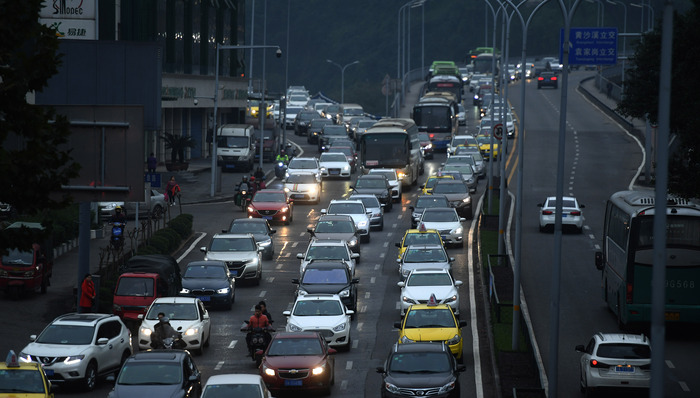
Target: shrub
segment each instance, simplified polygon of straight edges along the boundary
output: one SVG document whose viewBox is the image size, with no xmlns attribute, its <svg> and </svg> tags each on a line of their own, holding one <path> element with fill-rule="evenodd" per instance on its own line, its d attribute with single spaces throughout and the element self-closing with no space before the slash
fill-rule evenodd
<svg viewBox="0 0 700 398">
<path fill-rule="evenodd" d="M 154 234 L 150 240 L 150 246 L 154 248 L 157 252 L 157 254 L 170 254 L 170 244 L 169 240 L 165 237 L 161 235 L 159 236 Z"/>
<path fill-rule="evenodd" d="M 152 237 L 161 237 L 167 240 L 169 244 L 168 249 L 168 253 L 176 250 L 179 246 L 182 239 L 178 233 L 172 228 L 167 228 L 156 231 Z"/>
</svg>

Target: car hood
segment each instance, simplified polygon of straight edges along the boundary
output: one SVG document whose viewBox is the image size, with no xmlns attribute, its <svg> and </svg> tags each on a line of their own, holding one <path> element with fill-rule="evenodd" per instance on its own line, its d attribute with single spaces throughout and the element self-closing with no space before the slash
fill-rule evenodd
<svg viewBox="0 0 700 398">
<path fill-rule="evenodd" d="M 279 210 L 287 206 L 287 203 L 275 202 L 253 202 L 252 201 L 251 206 L 258 210 Z"/>
<path fill-rule="evenodd" d="M 294 368 L 303 369 L 312 368 L 319 364 L 323 361 L 323 357 L 319 355 L 294 355 L 292 356 L 265 356 L 264 361 L 269 367 L 277 369 L 282 368 Z"/>
<path fill-rule="evenodd" d="M 444 194 L 446 193 L 441 193 L 441 195 L 444 195 L 450 202 L 454 201 L 461 200 L 470 196 L 468 193 L 450 193 Z"/>
<path fill-rule="evenodd" d="M 338 168 L 349 167 L 349 166 L 348 162 L 321 162 L 320 165 L 323 168 Z"/>
<path fill-rule="evenodd" d="M 318 185 L 319 184 L 307 183 L 285 183 L 285 188 L 288 188 L 290 191 L 295 192 L 303 192 L 308 191 L 312 189 L 316 189 Z"/>
<path fill-rule="evenodd" d="M 87 351 L 91 348 L 91 345 L 76 345 L 54 344 L 48 344 L 32 342 L 27 345 L 21 352 L 35 356 L 40 356 L 63 357 L 80 355 Z"/>
<path fill-rule="evenodd" d="M 110 398 L 128 398 L 140 396 L 145 397 L 152 396 L 150 397 L 173 398 L 183 396 L 183 391 L 181 387 L 181 382 L 173 385 L 115 385 L 114 390 L 109 395 Z"/>
<path fill-rule="evenodd" d="M 253 260 L 257 258 L 257 251 L 245 252 L 210 252 L 212 251 L 206 253 L 206 259 L 209 260 L 232 261 L 249 261 Z"/>
<path fill-rule="evenodd" d="M 348 315 L 335 315 L 333 316 L 292 316 L 288 318 L 288 323 L 292 323 L 306 330 L 328 329 L 347 321 Z"/>
<path fill-rule="evenodd" d="M 359 222 L 364 221 L 368 222 L 369 220 L 368 216 L 365 214 L 346 214 L 334 213 L 330 213 L 328 214 L 337 215 L 348 215 L 352 218 L 354 223 L 357 225 Z"/>
<path fill-rule="evenodd" d="M 377 196 L 384 194 L 388 194 L 388 193 L 387 189 L 377 188 L 354 188 L 354 192 L 357 194 L 371 194 Z"/>
<path fill-rule="evenodd" d="M 418 374 L 404 373 L 390 373 L 386 377 L 384 381 L 395 385 L 400 388 L 414 389 L 421 388 L 429 388 L 433 387 L 438 388 L 443 386 L 455 380 L 454 376 L 448 372 L 429 374 L 422 373 Z"/>
<path fill-rule="evenodd" d="M 200 328 L 200 333 L 202 333 L 202 325 L 203 325 L 199 319 L 191 320 L 180 320 L 170 319 L 169 324 L 177 331 L 183 333 L 190 328 Z M 141 326 L 149 328 L 153 330 L 156 323 L 158 323 L 158 320 L 151 320 L 143 319 Z"/>
<path fill-rule="evenodd" d="M 425 328 L 403 329 L 403 335 L 410 339 L 414 341 L 445 341 L 450 339 L 458 334 L 458 330 L 455 326 L 451 328 Z"/>
<path fill-rule="evenodd" d="M 228 287 L 228 281 L 223 279 L 201 278 L 182 278 L 182 287 L 192 290 L 195 289 L 211 289 L 215 290 Z"/>
<path fill-rule="evenodd" d="M 445 269 L 449 270 L 451 267 L 449 262 L 415 262 L 405 263 L 401 263 L 402 270 L 424 269 L 429 268 L 438 268 Z"/>
<path fill-rule="evenodd" d="M 402 290 L 402 296 L 407 296 L 419 300 L 427 300 L 434 294 L 438 303 L 442 304 L 442 300 L 451 297 L 457 293 L 457 290 L 452 286 L 416 286 L 414 287 L 404 287 Z"/>
<path fill-rule="evenodd" d="M 347 287 L 351 285 L 345 284 L 313 284 L 309 285 L 300 285 L 300 288 L 310 294 L 336 294 L 347 288 Z"/>
<path fill-rule="evenodd" d="M 450 230 L 455 229 L 461 225 L 460 223 L 455 221 L 445 222 L 426 222 L 424 221 L 423 223 L 426 229 L 434 229 L 440 231 L 449 229 Z"/>
<path fill-rule="evenodd" d="M 354 238 L 355 238 L 355 234 L 351 233 L 314 233 L 315 237 L 319 239 L 336 239 L 340 240 L 349 241 L 348 242 Z"/>
</svg>

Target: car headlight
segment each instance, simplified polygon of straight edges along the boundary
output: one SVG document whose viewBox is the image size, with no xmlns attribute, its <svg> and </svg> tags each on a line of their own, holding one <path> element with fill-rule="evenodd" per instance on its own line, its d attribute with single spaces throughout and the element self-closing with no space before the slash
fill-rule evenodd
<svg viewBox="0 0 700 398">
<path fill-rule="evenodd" d="M 385 382 L 384 384 L 384 388 L 389 392 L 396 394 L 398 394 L 400 393 L 400 389 L 395 385 L 391 383 Z"/>
<path fill-rule="evenodd" d="M 343 169 L 345 171 L 349 171 L 350 169 L 350 167 L 348 166 L 344 166 Z"/>
<path fill-rule="evenodd" d="M 287 207 L 283 207 L 280 211 L 281 213 L 285 213 L 289 211 L 289 208 Z"/>
<path fill-rule="evenodd" d="M 339 296 L 342 297 L 350 297 L 350 291 L 349 289 L 345 289 L 339 293 Z"/>
<path fill-rule="evenodd" d="M 263 365 L 263 371 L 265 375 L 272 376 L 274 377 L 275 375 L 275 370 L 266 366 Z"/>
<path fill-rule="evenodd" d="M 255 212 L 255 210 L 252 206 L 248 206 L 247 209 L 247 211 L 251 213 L 254 212 Z"/>
<path fill-rule="evenodd" d="M 153 332 L 150 328 L 146 327 L 141 327 L 140 330 L 140 334 L 144 335 L 145 337 L 149 337 Z"/>
<path fill-rule="evenodd" d="M 298 332 L 302 331 L 302 328 L 292 323 L 289 323 L 287 326 L 288 330 L 292 332 Z"/>
<path fill-rule="evenodd" d="M 367 225 L 367 221 L 360 221 L 358 224 L 358 228 L 366 227 Z"/>
<path fill-rule="evenodd" d="M 272 242 L 271 240 L 266 240 L 268 241 L 260 242 L 259 245 L 265 247 L 270 246 Z"/>
<path fill-rule="evenodd" d="M 438 393 L 439 394 L 447 393 L 447 392 L 451 391 L 455 388 L 456 384 L 456 382 L 454 381 L 452 381 L 447 384 L 441 387 Z"/>
<path fill-rule="evenodd" d="M 183 335 L 187 336 L 191 336 L 198 335 L 199 333 L 199 327 L 195 327 L 191 328 L 188 328 Z"/>
<path fill-rule="evenodd" d="M 461 340 L 461 336 L 458 334 L 455 335 L 455 336 L 448 340 L 446 342 L 447 345 L 451 345 L 458 344 Z"/>
<path fill-rule="evenodd" d="M 190 289 L 184 288 L 182 288 L 180 292 L 182 294 L 188 294 L 190 293 Z"/>
<path fill-rule="evenodd" d="M 312 193 L 316 193 L 318 191 L 318 187 L 314 185 L 313 185 L 308 188 L 308 192 Z"/>
<path fill-rule="evenodd" d="M 228 294 L 230 292 L 230 288 L 228 287 L 224 288 L 222 288 L 217 290 L 216 293 L 219 294 Z"/>
<path fill-rule="evenodd" d="M 463 232 L 463 226 L 462 228 L 461 226 L 457 228 L 452 231 L 452 234 L 461 235 Z"/>
<path fill-rule="evenodd" d="M 318 375 L 322 374 L 325 370 L 325 364 L 312 368 L 312 375 Z"/>
<path fill-rule="evenodd" d="M 83 355 L 78 355 L 76 356 L 71 356 L 67 357 L 64 361 L 65 364 L 69 364 L 68 365 L 77 363 L 84 359 L 85 356 Z"/>
<path fill-rule="evenodd" d="M 253 265 L 257 265 L 258 263 L 258 258 L 256 257 L 254 258 L 253 258 L 249 260 L 248 260 L 246 264 L 249 265 L 247 264 Z"/>
<path fill-rule="evenodd" d="M 407 296 L 402 296 L 402 300 L 404 303 L 411 304 L 418 304 L 417 301 Z"/>
<path fill-rule="evenodd" d="M 18 356 L 18 360 L 21 362 L 27 363 L 32 362 L 31 356 L 30 355 L 23 352 L 20 352 Z"/>
<path fill-rule="evenodd" d="M 348 245 L 351 247 L 353 247 L 357 245 L 358 241 L 356 237 L 353 237 L 349 242 L 348 240 Z"/>
<path fill-rule="evenodd" d="M 322 172 L 326 171 L 326 167 L 322 167 L 320 168 L 321 172 Z"/>
<path fill-rule="evenodd" d="M 406 177 L 406 173 L 401 171 L 400 170 L 397 174 L 398 178 L 401 180 Z"/>
<path fill-rule="evenodd" d="M 404 336 L 401 337 L 400 341 L 405 344 L 406 343 L 413 343 L 416 341 L 414 340 L 413 340 L 404 335 Z"/>
<path fill-rule="evenodd" d="M 289 191 L 290 193 L 290 188 L 286 187 L 285 186 L 283 190 L 288 193 Z"/>
<path fill-rule="evenodd" d="M 453 302 L 457 300 L 457 296 L 455 295 L 452 296 L 448 298 L 443 301 L 444 303 L 448 303 Z"/>
<path fill-rule="evenodd" d="M 332 328 L 333 331 L 336 332 L 340 332 L 346 329 L 346 323 L 344 322 Z"/>
<path fill-rule="evenodd" d="M 432 149 L 433 145 L 432 147 L 432 144 L 429 144 L 424 148 L 428 149 Z"/>
</svg>

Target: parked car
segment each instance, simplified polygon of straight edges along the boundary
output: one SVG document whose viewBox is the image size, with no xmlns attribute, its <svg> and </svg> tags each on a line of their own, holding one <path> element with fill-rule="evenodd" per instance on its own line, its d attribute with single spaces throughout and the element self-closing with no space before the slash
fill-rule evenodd
<svg viewBox="0 0 700 398">
<path fill-rule="evenodd" d="M 259 284 L 262 278 L 262 258 L 261 253 L 264 249 L 256 244 L 253 234 L 214 234 L 208 247 L 201 247 L 199 250 L 206 254 L 204 260 L 218 260 L 223 261 L 227 264 L 230 274 L 238 280 L 251 280 L 255 285 Z"/>
<path fill-rule="evenodd" d="M 52 383 L 61 384 L 70 383 L 79 384 L 85 391 L 91 391 L 95 388 L 100 377 L 118 372 L 123 363 L 133 352 L 130 332 L 117 315 L 90 313 L 69 313 L 56 318 L 38 335 L 31 335 L 29 344 L 23 348 L 19 354 L 19 360 L 23 362 L 34 362 L 42 364 L 46 376 Z"/>
<path fill-rule="evenodd" d="M 211 322 L 209 314 L 201 300 L 194 297 L 163 297 L 157 299 L 151 304 L 145 316 L 140 315 L 141 323 L 138 333 L 138 343 L 140 350 L 146 350 L 151 348 L 151 336 L 154 331 L 154 327 L 159 321 L 158 314 L 162 312 L 169 318 L 169 322 L 174 329 L 181 333 L 181 339 L 186 345 L 186 349 L 201 355 L 204 347 L 209 346 L 211 334 Z"/>
<path fill-rule="evenodd" d="M 230 310 L 235 300 L 235 279 L 230 276 L 227 265 L 222 261 L 196 261 L 188 263 L 185 267 L 182 277 L 182 289 L 179 293 L 180 296 L 187 297 L 195 297 L 200 299 L 205 305 L 218 306 Z"/>
<path fill-rule="evenodd" d="M 284 331 L 291 332 L 315 331 L 320 333 L 330 347 L 349 350 L 351 343 L 351 316 L 355 313 L 344 305 L 339 295 L 335 294 L 308 294 L 297 296 L 294 304 L 291 310 L 283 311 L 283 315 L 287 317 L 287 324 Z"/>
<path fill-rule="evenodd" d="M 124 363 L 115 381 L 113 389 L 108 393 L 108 398 L 159 397 L 172 397 L 195 398 L 200 397 L 202 389 L 201 384 L 201 373 L 197 367 L 194 360 L 187 350 L 159 350 L 140 352 L 128 358 Z"/>
<path fill-rule="evenodd" d="M 223 233 L 238 234 L 252 234 L 255 239 L 256 244 L 263 249 L 262 254 L 263 259 L 268 260 L 272 260 L 275 250 L 272 235 L 276 233 L 276 230 L 270 228 L 268 220 L 261 218 L 239 218 L 232 221 L 228 229 L 222 231 Z"/>
<path fill-rule="evenodd" d="M 100 214 L 100 218 L 104 221 L 109 220 L 113 214 L 116 207 L 121 205 L 123 214 L 128 218 L 132 218 L 136 215 L 137 203 L 138 205 L 138 211 L 140 216 L 144 216 L 156 218 L 160 218 L 162 215 L 166 205 L 165 195 L 154 189 L 147 190 L 146 195 L 151 195 L 143 202 L 122 202 L 116 201 L 102 202 L 98 202 L 98 206 Z"/>
</svg>

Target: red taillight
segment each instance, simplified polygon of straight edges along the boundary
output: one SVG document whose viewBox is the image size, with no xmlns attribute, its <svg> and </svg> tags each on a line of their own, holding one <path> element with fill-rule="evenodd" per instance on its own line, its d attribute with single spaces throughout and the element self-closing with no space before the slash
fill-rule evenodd
<svg viewBox="0 0 700 398">
<path fill-rule="evenodd" d="M 627 284 L 626 293 L 626 303 L 630 304 L 632 303 L 633 293 L 633 285 L 630 283 Z"/>
<path fill-rule="evenodd" d="M 552 211 L 548 210 L 543 210 L 542 213 L 542 215 L 552 215 L 553 213 Z"/>
<path fill-rule="evenodd" d="M 538 81 L 542 81 L 545 79 L 542 77 L 538 77 Z"/>
<path fill-rule="evenodd" d="M 551 77 L 551 79 L 549 80 L 556 81 L 557 79 L 557 77 Z"/>
<path fill-rule="evenodd" d="M 429 134 L 429 138 L 432 140 L 434 138 L 434 134 Z"/>
<path fill-rule="evenodd" d="M 590 362 L 590 366 L 593 368 L 600 368 L 607 367 L 610 366 L 606 364 L 598 361 L 596 359 L 592 359 Z"/>
<path fill-rule="evenodd" d="M 570 215 L 575 216 L 580 216 L 581 214 L 581 212 L 579 211 L 574 211 L 570 212 Z"/>
</svg>

